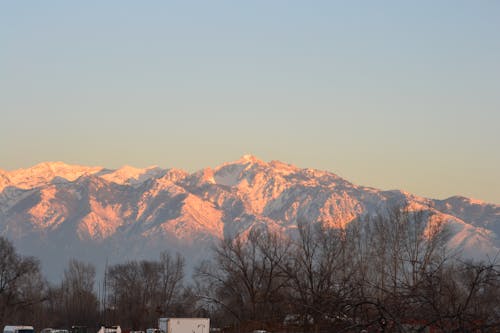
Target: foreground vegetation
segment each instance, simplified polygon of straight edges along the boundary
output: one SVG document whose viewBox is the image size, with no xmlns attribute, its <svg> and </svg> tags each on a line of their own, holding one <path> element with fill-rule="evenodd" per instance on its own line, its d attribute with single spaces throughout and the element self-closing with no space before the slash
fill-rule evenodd
<svg viewBox="0 0 500 333">
<path fill-rule="evenodd" d="M 496 331 L 500 330 L 500 271 L 495 259 L 484 262 L 463 261 L 456 253 L 447 253 L 445 245 L 448 239 L 446 224 L 425 213 L 395 209 L 375 217 L 351 222 L 347 228 L 336 228 L 326 223 L 308 224 L 299 222 L 296 234 L 284 236 L 277 232 L 255 229 L 237 237 L 227 237 L 214 247 L 211 258 L 199 264 L 191 277 L 186 277 L 184 258 L 161 252 L 157 261 L 131 261 L 111 266 L 107 269 L 104 286 L 96 286 L 95 268 L 90 264 L 75 260 L 70 260 L 59 285 L 50 285 L 41 275 L 39 262 L 34 258 L 20 256 L 8 240 L 0 237 L 0 324 L 33 324 L 36 328 L 84 325 L 92 328 L 102 324 L 120 324 L 122 328 L 141 329 L 155 327 L 158 317 L 210 317 L 212 327 L 225 327 L 227 331 L 244 332 L 259 328 L 272 331 L 311 332 L 407 331 L 413 329 L 431 328 L 445 332 Z"/>
</svg>

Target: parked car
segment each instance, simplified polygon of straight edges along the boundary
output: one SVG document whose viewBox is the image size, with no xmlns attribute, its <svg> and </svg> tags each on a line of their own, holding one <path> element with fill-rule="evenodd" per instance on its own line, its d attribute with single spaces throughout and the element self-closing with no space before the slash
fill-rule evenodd
<svg viewBox="0 0 500 333">
<path fill-rule="evenodd" d="M 33 326 L 13 325 L 8 325 L 4 327 L 3 333 L 34 333 L 34 329 Z"/>
<path fill-rule="evenodd" d="M 70 333 L 69 330 L 65 329 L 61 329 L 47 328 L 43 328 L 40 333 Z"/>
<path fill-rule="evenodd" d="M 114 326 L 106 326 L 108 327 L 103 326 L 99 329 L 97 333 L 122 333 L 121 329 L 122 328 L 118 325 Z"/>
<path fill-rule="evenodd" d="M 161 333 L 160 329 L 154 328 L 148 328 L 147 330 L 146 328 L 146 333 Z"/>
</svg>

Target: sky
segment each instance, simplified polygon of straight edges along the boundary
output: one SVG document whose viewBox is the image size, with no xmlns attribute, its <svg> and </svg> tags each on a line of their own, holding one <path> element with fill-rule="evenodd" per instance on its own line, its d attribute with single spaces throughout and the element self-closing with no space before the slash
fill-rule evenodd
<svg viewBox="0 0 500 333">
<path fill-rule="evenodd" d="M 192 171 L 234 160 L 248 152 L 266 161 L 279 160 L 299 166 L 331 171 L 357 184 L 386 189 L 400 189 L 430 198 L 443 198 L 460 195 L 500 204 L 500 1 L 494 1 L 198 1 L 10 1 L 0 0 L 0 170 L 26 168 L 43 161 L 62 161 L 69 163 L 117 168 L 124 165 L 174 167 Z"/>
</svg>

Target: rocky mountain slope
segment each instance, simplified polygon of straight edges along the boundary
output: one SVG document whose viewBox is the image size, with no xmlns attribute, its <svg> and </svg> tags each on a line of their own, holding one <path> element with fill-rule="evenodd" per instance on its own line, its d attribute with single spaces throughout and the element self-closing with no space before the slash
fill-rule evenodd
<svg viewBox="0 0 500 333">
<path fill-rule="evenodd" d="M 8 172 L 0 170 L 0 234 L 12 240 L 20 252 L 39 257 L 49 278 L 58 280 L 69 258 L 73 257 L 94 262 L 100 271 L 107 261 L 111 263 L 138 258 L 157 258 L 161 250 L 179 251 L 192 263 L 205 255 L 213 241 L 227 235 L 243 233 L 256 226 L 284 232 L 295 229 L 297 221 L 323 222 L 333 226 L 344 226 L 361 215 L 376 213 L 385 207 L 405 204 L 411 209 L 423 209 L 448 221 L 453 234 L 448 246 L 463 251 L 465 256 L 479 258 L 496 254 L 500 248 L 500 206 L 461 197 L 452 197 L 445 200 L 434 200 L 416 196 L 400 191 L 385 191 L 355 185 L 329 172 L 310 169 L 302 169 L 277 161 L 265 162 L 247 154 L 237 161 L 223 164 L 213 169 L 207 168 L 191 174 L 179 169 L 163 169 L 156 167 L 141 169 L 126 166 L 117 170 L 94 167 L 68 165 L 60 162 L 42 163 L 30 168 Z"/>
</svg>

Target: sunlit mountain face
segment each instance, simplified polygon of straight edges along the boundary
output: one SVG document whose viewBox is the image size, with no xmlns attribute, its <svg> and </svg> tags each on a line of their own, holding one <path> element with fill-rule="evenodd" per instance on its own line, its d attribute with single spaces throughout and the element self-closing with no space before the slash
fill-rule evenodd
<svg viewBox="0 0 500 333">
<path fill-rule="evenodd" d="M 153 167 L 141 169 L 128 166 L 115 170 L 98 167 L 70 165 L 59 162 L 45 162 L 33 167 L 9 172 L 0 170 L 0 234 L 12 240 L 20 252 L 40 258 L 44 271 L 50 279 L 58 278 L 70 257 L 93 262 L 101 271 L 106 263 L 114 263 L 133 259 L 156 258 L 163 249 L 182 253 L 191 266 L 208 254 L 213 242 L 224 237 L 244 234 L 253 228 L 261 228 L 286 234 L 296 229 L 298 221 L 310 223 L 323 223 L 329 226 L 343 228 L 363 216 L 372 216 L 391 207 L 403 207 L 409 210 L 424 211 L 432 218 L 446 221 L 452 234 L 447 246 L 466 257 L 479 259 L 496 254 L 500 248 L 500 206 L 462 197 L 452 197 L 445 200 L 434 200 L 413 195 L 399 190 L 385 191 L 353 184 L 329 172 L 312 169 L 303 169 L 278 161 L 264 162 L 248 154 L 238 160 L 191 173 L 182 170 Z"/>
</svg>

